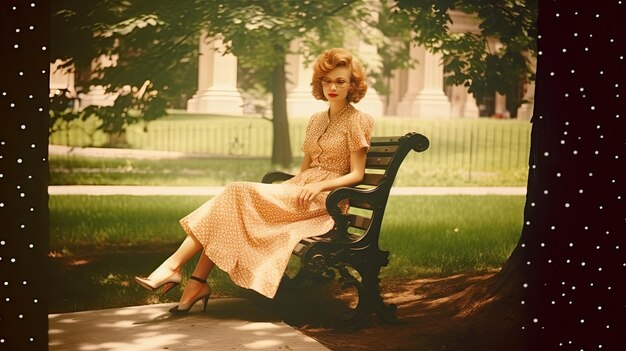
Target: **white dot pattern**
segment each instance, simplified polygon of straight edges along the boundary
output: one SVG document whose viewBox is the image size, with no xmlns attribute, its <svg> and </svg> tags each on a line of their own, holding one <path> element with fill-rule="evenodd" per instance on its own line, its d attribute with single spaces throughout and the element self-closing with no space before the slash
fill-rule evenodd
<svg viewBox="0 0 626 351">
<path fill-rule="evenodd" d="M 543 32 L 538 44 L 542 51 L 537 64 L 537 78 L 531 146 L 532 170 L 529 174 L 527 211 L 521 240 L 524 244 L 519 257 L 514 254 L 510 258 L 519 267 L 523 261 L 527 270 L 519 275 L 524 283 L 517 306 L 522 306 L 521 328 L 529 350 L 564 350 L 623 349 L 624 313 L 626 306 L 624 255 L 620 246 L 624 239 L 625 208 L 623 202 L 624 184 L 623 167 L 619 162 L 624 151 L 624 129 L 620 120 L 625 105 L 622 100 L 624 81 L 622 58 L 626 48 L 624 32 L 620 26 L 625 8 L 621 2 L 609 1 L 594 9 L 565 1 L 541 2 L 538 28 Z M 554 23 L 545 18 L 555 18 Z"/>
<path fill-rule="evenodd" d="M 48 128 L 47 113 L 49 86 L 49 75 L 42 72 L 50 66 L 48 50 L 42 52 L 41 47 L 48 46 L 50 27 L 50 5 L 45 1 L 22 1 L 11 0 L 2 2 L 2 26 L 0 44 L 3 53 L 0 95 L 0 105 L 3 109 L 0 131 L 0 216 L 2 227 L 0 234 L 0 350 L 47 350 L 47 303 L 33 303 L 40 300 L 49 286 L 45 279 L 32 279 L 46 271 L 46 249 L 48 240 L 47 187 L 48 165 L 40 160 L 47 155 L 47 147 L 30 148 L 30 145 L 46 145 Z"/>
<path fill-rule="evenodd" d="M 328 112 L 315 113 L 310 119 L 302 150 L 312 158 L 310 167 L 293 178 L 280 184 L 267 184 L 248 182 L 236 182 L 226 186 L 223 192 L 208 201 L 179 221 L 187 233 L 196 237 L 203 245 L 205 254 L 221 269 L 229 274 L 234 283 L 244 288 L 252 289 L 273 299 L 294 246 L 303 238 L 323 234 L 331 230 L 334 224 L 325 207 L 325 201 L 329 192 L 322 193 L 305 206 L 298 206 L 297 199 L 301 187 L 306 184 L 339 177 L 350 171 L 350 152 L 369 146 L 373 127 L 373 119 L 349 105 L 331 119 Z"/>
</svg>

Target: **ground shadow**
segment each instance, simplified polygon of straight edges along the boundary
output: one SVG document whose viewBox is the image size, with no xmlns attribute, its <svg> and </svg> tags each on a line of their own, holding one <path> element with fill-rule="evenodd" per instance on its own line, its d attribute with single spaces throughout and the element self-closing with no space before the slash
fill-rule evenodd
<svg viewBox="0 0 626 351">
<path fill-rule="evenodd" d="M 75 249 L 73 253 L 53 253 L 49 255 L 46 268 L 48 283 L 48 313 L 62 313 L 114 307 L 123 307 L 158 302 L 158 298 L 151 301 L 152 297 L 145 293 L 139 294 L 140 290 L 138 286 L 132 282 L 132 277 L 139 272 L 149 271 L 147 267 L 153 267 L 159 264 L 174 248 L 161 245 L 157 246 L 142 246 L 106 248 L 92 247 Z M 136 296 L 142 296 L 143 301 L 137 301 Z"/>
<path fill-rule="evenodd" d="M 382 295 L 386 303 L 396 304 L 399 321 L 391 324 L 379 321 L 375 315 L 369 316 L 357 330 L 338 330 L 333 328 L 332 319 L 339 313 L 344 313 L 356 303 L 357 292 L 352 288 L 344 290 L 334 281 L 307 283 L 295 288 L 281 286 L 275 298 L 270 300 L 252 291 L 239 288 L 234 290 L 234 296 L 245 297 L 271 314 L 335 351 L 352 350 L 524 350 L 520 334 L 520 315 L 511 302 L 495 299 L 490 289 L 495 272 L 487 272 L 415 279 L 383 279 L 381 283 Z M 169 247 L 95 250 L 78 257 L 50 257 L 48 268 L 48 276 L 51 281 L 49 292 L 49 309 L 51 313 L 68 312 L 103 308 L 142 305 L 159 302 L 158 298 L 142 291 L 129 293 L 133 289 L 141 290 L 130 278 L 137 272 L 158 264 L 173 249 Z M 133 300 L 132 296 L 143 296 L 146 300 L 139 301 Z"/>
<path fill-rule="evenodd" d="M 247 297 L 296 328 L 335 351 L 362 350 L 505 350 L 517 351 L 525 349 L 518 327 L 520 319 L 519 311 L 511 308 L 509 301 L 498 300 L 486 293 L 495 272 L 462 274 L 445 277 L 404 280 L 383 280 L 381 286 L 385 302 L 396 304 L 399 321 L 395 323 L 386 323 L 379 320 L 373 315 L 369 316 L 358 329 L 338 330 L 332 328 L 332 318 L 356 303 L 356 292 L 341 289 L 337 283 L 327 283 L 316 285 L 306 285 L 290 290 L 280 290 L 274 300 L 265 299 L 254 293 L 249 293 Z"/>
</svg>

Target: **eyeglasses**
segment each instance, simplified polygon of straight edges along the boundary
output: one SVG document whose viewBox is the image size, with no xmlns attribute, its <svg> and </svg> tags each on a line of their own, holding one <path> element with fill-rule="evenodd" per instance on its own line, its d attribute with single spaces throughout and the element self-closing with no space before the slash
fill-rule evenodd
<svg viewBox="0 0 626 351">
<path fill-rule="evenodd" d="M 339 89 L 341 89 L 347 86 L 349 82 L 350 81 L 343 78 L 340 78 L 334 81 L 328 78 L 323 78 L 322 81 L 322 85 L 327 88 L 335 84 L 335 86 Z"/>
</svg>

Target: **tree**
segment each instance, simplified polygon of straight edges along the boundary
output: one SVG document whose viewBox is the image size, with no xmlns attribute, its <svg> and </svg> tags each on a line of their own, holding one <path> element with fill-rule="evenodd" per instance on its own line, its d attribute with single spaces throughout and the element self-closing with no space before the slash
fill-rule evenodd
<svg viewBox="0 0 626 351">
<path fill-rule="evenodd" d="M 553 1 L 541 2 L 537 26 L 540 33 L 535 105 L 532 121 L 531 149 L 524 223 L 519 242 L 505 265 L 493 278 L 465 291 L 464 303 L 460 305 L 451 328 L 456 328 L 461 338 L 480 339 L 488 350 L 494 333 L 506 333 L 510 350 L 569 350 L 618 349 L 623 346 L 622 334 L 626 327 L 623 311 L 626 304 L 626 262 L 624 252 L 624 196 L 626 189 L 622 168 L 624 153 L 623 105 L 620 100 L 626 83 L 623 73 L 625 32 L 618 25 L 623 19 L 623 5 L 618 2 L 595 8 Z M 489 321 L 489 326 L 472 324 L 473 320 Z"/>
<path fill-rule="evenodd" d="M 61 47 L 53 57 L 65 58 L 86 61 L 92 55 L 101 53 L 119 57 L 118 65 L 98 68 L 88 83 L 105 85 L 109 91 L 117 92 L 126 85 L 140 87 L 147 79 L 151 82 L 153 91 L 161 95 L 165 88 L 175 86 L 173 70 L 187 62 L 197 62 L 197 41 L 201 32 L 209 38 L 221 38 L 225 45 L 225 53 L 234 53 L 249 80 L 247 84 L 254 85 L 272 93 L 274 142 L 271 162 L 288 166 L 292 160 L 286 108 L 286 90 L 285 59 L 291 42 L 296 39 L 302 39 L 301 53 L 311 56 L 330 46 L 340 46 L 343 38 L 340 29 L 365 15 L 364 1 L 281 1 L 275 0 L 251 2 L 242 0 L 225 2 L 187 1 L 183 7 L 179 3 L 168 1 L 142 1 L 104 0 L 95 5 L 71 0 L 60 2 L 53 13 L 63 34 L 80 33 L 86 44 L 97 46 L 86 54 L 76 52 L 75 48 Z M 112 109 L 95 109 L 103 120 Z M 121 115 L 117 114 L 113 120 L 119 122 Z M 124 126 L 119 123 L 107 123 L 113 126 Z"/>
<path fill-rule="evenodd" d="M 624 158 L 623 109 L 619 99 L 620 91 L 626 82 L 620 72 L 623 65 L 625 33 L 617 28 L 624 12 L 623 6 L 616 2 L 600 8 L 578 7 L 582 2 L 567 5 L 543 1 L 539 10 L 539 56 L 536 98 L 531 141 L 531 153 L 525 225 L 518 245 L 497 279 L 504 284 L 519 283 L 511 292 L 519 296 L 518 306 L 524 306 L 526 333 L 532 343 L 539 342 L 547 349 L 556 349 L 560 343 L 576 349 L 597 349 L 621 346 L 621 333 L 626 327 L 625 315 L 608 313 L 626 307 L 625 263 L 623 249 L 625 180 L 622 172 L 617 171 Z M 581 41 L 578 33 L 582 30 L 591 34 Z"/>
<path fill-rule="evenodd" d="M 536 36 L 537 0 L 521 1 L 510 0 L 502 1 L 481 0 L 475 1 L 453 0 L 449 1 L 429 0 L 399 0 L 397 6 L 397 15 L 408 16 L 412 24 L 414 41 L 432 51 L 443 54 L 444 70 L 447 74 L 446 79 L 449 84 L 466 86 L 478 101 L 494 96 L 496 92 L 507 95 L 511 112 L 515 115 L 518 107 L 525 103 L 519 82 L 526 83 L 534 79 L 534 70 L 529 58 L 536 53 Z M 450 11 L 455 10 L 478 16 L 480 33 L 451 33 L 449 29 L 452 22 Z M 490 39 L 498 39 L 499 46 L 490 45 Z"/>
<path fill-rule="evenodd" d="M 164 29 L 152 15 L 141 15 L 130 19 L 126 19 L 129 2 L 121 0 L 104 0 L 96 2 L 84 2 L 69 0 L 64 0 L 52 3 L 51 62 L 60 59 L 64 62 L 58 67 L 68 69 L 76 75 L 76 92 L 88 92 L 91 86 L 100 85 L 106 87 L 107 92 L 118 95 L 113 106 L 90 106 L 81 111 L 74 111 L 63 102 L 68 96 L 67 91 L 51 98 L 50 118 L 52 126 L 62 117 L 67 123 L 73 119 L 86 119 L 93 115 L 97 116 L 101 123 L 98 128 L 108 134 L 110 146 L 126 145 L 124 131 L 129 125 L 153 120 L 164 115 L 168 88 L 174 86 L 179 72 L 178 66 L 170 61 L 185 62 L 184 54 L 190 47 L 179 48 L 180 52 L 164 57 L 170 60 L 161 62 L 162 66 L 172 68 L 159 74 L 149 62 L 155 57 L 140 54 L 144 52 L 120 39 L 120 34 L 137 33 L 137 29 L 148 27 L 153 31 L 141 31 L 143 37 L 139 39 L 154 46 L 169 45 L 173 42 L 179 43 L 179 38 L 175 36 L 165 36 L 168 40 L 164 43 L 155 38 L 155 32 L 167 31 L 172 25 Z M 119 54 L 129 57 L 141 55 L 145 64 L 137 65 L 126 71 L 127 61 L 122 60 L 117 64 Z M 104 57 L 113 62 L 112 66 L 102 65 L 100 57 Z M 124 38 L 131 43 L 137 37 L 129 36 Z M 69 96 L 75 100 L 76 96 Z"/>
</svg>

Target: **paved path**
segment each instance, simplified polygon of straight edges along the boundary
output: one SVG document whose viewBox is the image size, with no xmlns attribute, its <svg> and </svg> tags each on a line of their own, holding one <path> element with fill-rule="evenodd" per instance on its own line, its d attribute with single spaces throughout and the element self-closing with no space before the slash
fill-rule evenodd
<svg viewBox="0 0 626 351">
<path fill-rule="evenodd" d="M 49 315 L 49 350 L 54 351 L 96 350 L 121 351 L 147 351 L 160 350 L 181 351 L 266 350 L 284 350 L 327 351 L 328 349 L 313 339 L 303 334 L 256 306 L 248 300 L 240 298 L 220 298 L 210 300 L 206 313 L 202 313 L 200 308 L 201 302 L 197 303 L 188 314 L 181 316 L 173 316 L 167 312 L 175 303 L 150 305 Z"/>
<path fill-rule="evenodd" d="M 140 196 L 149 195 L 172 195 L 195 196 L 211 196 L 215 195 L 221 191 L 224 187 L 214 187 L 210 186 L 204 187 L 172 186 L 90 186 L 73 185 L 69 186 L 48 186 L 48 193 L 51 195 L 136 195 Z M 526 187 L 393 187 L 391 191 L 391 196 L 414 195 L 526 195 Z"/>
</svg>

